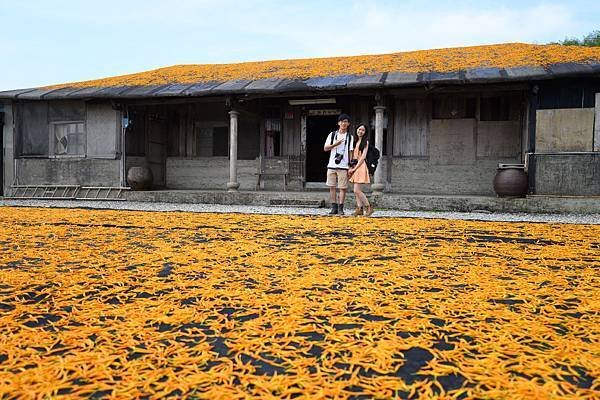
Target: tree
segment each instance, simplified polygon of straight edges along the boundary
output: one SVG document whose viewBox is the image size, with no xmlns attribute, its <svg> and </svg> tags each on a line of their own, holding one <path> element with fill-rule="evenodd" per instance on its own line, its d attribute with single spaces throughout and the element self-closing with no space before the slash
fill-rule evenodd
<svg viewBox="0 0 600 400">
<path fill-rule="evenodd" d="M 557 42 L 553 42 L 550 44 L 556 44 L 574 46 L 580 46 L 593 47 L 600 46 L 600 30 L 596 30 L 586 35 L 583 39 L 579 39 L 574 37 L 566 37 L 565 40 Z"/>
<path fill-rule="evenodd" d="M 586 36 L 583 41 L 583 45 L 592 47 L 593 46 L 600 46 L 600 30 L 596 30 Z"/>
</svg>

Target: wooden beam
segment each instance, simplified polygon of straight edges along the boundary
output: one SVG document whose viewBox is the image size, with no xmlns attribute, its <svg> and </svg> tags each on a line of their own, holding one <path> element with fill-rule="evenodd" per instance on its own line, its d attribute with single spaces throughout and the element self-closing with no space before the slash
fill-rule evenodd
<svg viewBox="0 0 600 400">
<path fill-rule="evenodd" d="M 539 99 L 537 91 L 537 86 L 534 86 L 529 98 L 528 131 L 528 152 L 533 154 L 529 157 L 528 170 L 528 194 L 535 194 L 535 184 L 536 162 L 535 155 L 536 129 L 536 116 L 539 103 Z"/>
</svg>

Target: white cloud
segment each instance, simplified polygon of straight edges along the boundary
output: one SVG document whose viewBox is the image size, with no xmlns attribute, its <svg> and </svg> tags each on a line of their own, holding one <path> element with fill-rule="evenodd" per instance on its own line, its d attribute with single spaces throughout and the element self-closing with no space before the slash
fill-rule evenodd
<svg viewBox="0 0 600 400">
<path fill-rule="evenodd" d="M 0 0 L 0 8 L 4 17 L 0 32 L 4 45 L 4 56 L 12 62 L 0 64 L 0 88 L 10 88 L 87 79 L 129 73 L 181 63 L 222 63 L 290 58 L 301 58 L 380 53 L 508 42 L 546 43 L 563 39 L 567 36 L 580 37 L 598 28 L 599 1 L 574 0 L 570 2 L 506 0 L 499 2 L 491 0 L 401 0 L 330 0 L 122 0 L 84 1 L 66 0 L 9 2 Z"/>
<path fill-rule="evenodd" d="M 570 36 L 577 35 L 582 28 L 573 9 L 565 5 L 554 4 L 525 6 L 518 9 L 513 9 L 500 5 L 484 10 L 453 7 L 433 8 L 427 11 L 410 4 L 400 3 L 383 3 L 354 1 L 345 24 L 311 24 L 309 27 L 288 21 L 269 27 L 288 39 L 308 54 L 320 56 L 376 53 L 509 42 L 520 42 L 543 43 L 564 38 L 567 32 Z M 265 33 L 268 27 L 259 27 L 256 31 Z"/>
</svg>

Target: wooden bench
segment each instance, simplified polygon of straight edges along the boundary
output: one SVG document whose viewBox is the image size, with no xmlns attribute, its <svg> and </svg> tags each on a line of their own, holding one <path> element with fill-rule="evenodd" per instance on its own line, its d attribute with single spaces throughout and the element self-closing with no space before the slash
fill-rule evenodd
<svg viewBox="0 0 600 400">
<path fill-rule="evenodd" d="M 288 179 L 289 175 L 289 161 L 288 157 L 272 157 L 266 158 L 261 155 L 258 158 L 258 166 L 256 174 L 257 176 L 256 190 L 259 190 L 264 187 L 264 178 L 272 176 L 281 176 L 283 181 L 284 190 L 287 190 Z"/>
</svg>

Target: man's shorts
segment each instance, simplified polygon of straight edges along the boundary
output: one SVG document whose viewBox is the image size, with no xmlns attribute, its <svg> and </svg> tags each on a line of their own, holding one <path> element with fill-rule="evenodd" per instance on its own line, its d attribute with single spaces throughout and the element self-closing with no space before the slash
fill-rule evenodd
<svg viewBox="0 0 600 400">
<path fill-rule="evenodd" d="M 348 185 L 348 171 L 344 169 L 327 169 L 327 176 L 326 185 L 329 187 L 336 187 L 336 181 L 337 183 L 337 189 L 346 189 Z"/>
</svg>

